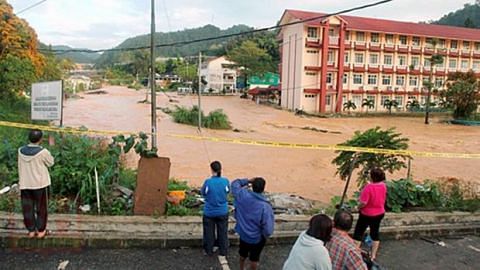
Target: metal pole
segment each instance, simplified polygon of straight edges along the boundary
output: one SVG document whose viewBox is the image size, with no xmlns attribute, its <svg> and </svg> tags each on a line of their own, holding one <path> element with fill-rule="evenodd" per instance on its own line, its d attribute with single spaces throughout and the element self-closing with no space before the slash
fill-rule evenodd
<svg viewBox="0 0 480 270">
<path fill-rule="evenodd" d="M 155 31 L 155 0 L 151 0 L 151 28 L 150 61 L 151 81 L 150 85 L 151 89 L 151 123 L 152 141 L 151 139 L 152 145 L 152 150 L 157 149 L 157 132 L 156 109 L 156 91 L 155 70 L 154 66 L 155 62 L 155 43 L 154 39 Z"/>
<path fill-rule="evenodd" d="M 201 129 L 202 124 L 201 113 L 201 83 L 202 85 L 201 78 L 201 65 L 202 61 L 201 59 L 202 55 L 200 51 L 199 53 L 198 70 L 198 127 L 200 131 Z"/>
</svg>

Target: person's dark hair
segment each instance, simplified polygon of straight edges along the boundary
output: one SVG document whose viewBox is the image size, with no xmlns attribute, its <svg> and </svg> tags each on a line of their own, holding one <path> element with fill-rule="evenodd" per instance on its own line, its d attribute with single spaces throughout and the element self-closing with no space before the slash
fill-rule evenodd
<svg viewBox="0 0 480 270">
<path fill-rule="evenodd" d="M 42 139 L 43 135 L 42 131 L 38 129 L 31 129 L 28 136 L 30 142 L 33 143 L 37 143 Z"/>
<path fill-rule="evenodd" d="M 313 216 L 310 220 L 309 225 L 309 227 L 306 233 L 310 236 L 323 241 L 324 243 L 328 242 L 331 238 L 332 227 L 333 227 L 332 221 L 328 216 L 323 214 Z"/>
<path fill-rule="evenodd" d="M 215 176 L 221 177 L 221 173 L 222 169 L 221 163 L 219 161 L 215 161 L 210 164 L 211 170 L 217 175 Z"/>
<path fill-rule="evenodd" d="M 263 178 L 259 177 L 257 177 L 253 179 L 252 184 L 252 190 L 256 193 L 263 193 L 265 189 L 266 182 Z"/>
<path fill-rule="evenodd" d="M 385 175 L 384 171 L 378 168 L 374 168 L 370 170 L 370 177 L 372 181 L 372 182 L 376 183 L 377 182 L 385 181 L 386 178 Z"/>
<path fill-rule="evenodd" d="M 351 213 L 347 211 L 343 210 L 339 210 L 335 213 L 334 220 L 334 227 L 341 230 L 346 231 L 348 232 L 352 227 L 353 221 L 353 217 Z"/>
</svg>

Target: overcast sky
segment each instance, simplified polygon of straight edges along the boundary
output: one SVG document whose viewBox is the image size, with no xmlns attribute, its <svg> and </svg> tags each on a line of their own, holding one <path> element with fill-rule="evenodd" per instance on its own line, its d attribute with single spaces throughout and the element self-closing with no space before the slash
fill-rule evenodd
<svg viewBox="0 0 480 270">
<path fill-rule="evenodd" d="M 97 49 L 114 47 L 127 38 L 150 32 L 150 0 L 47 0 L 46 2 L 19 15 L 27 20 L 36 31 L 41 41 L 48 44 L 61 45 L 67 45 L 78 48 L 84 48 Z M 244 24 L 256 27 L 275 25 L 285 9 L 296 9 L 323 12 L 334 12 L 347 8 L 377 1 L 378 0 L 243 0 L 239 1 L 225 0 L 156 0 L 156 26 L 158 32 L 172 31 L 202 26 L 206 24 L 213 24 L 222 28 L 226 28 L 236 24 Z M 466 3 L 473 3 L 475 0 L 395 0 L 384 5 L 355 12 L 349 15 L 365 16 L 417 22 L 437 19 L 450 12 L 459 9 Z M 40 0 L 7 0 L 17 12 L 39 1 Z"/>
</svg>

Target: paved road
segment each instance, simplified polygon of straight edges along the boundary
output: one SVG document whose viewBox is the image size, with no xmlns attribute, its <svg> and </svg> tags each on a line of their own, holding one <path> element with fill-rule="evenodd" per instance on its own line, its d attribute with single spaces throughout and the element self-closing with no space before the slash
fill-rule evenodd
<svg viewBox="0 0 480 270">
<path fill-rule="evenodd" d="M 66 270 L 83 269 L 189 269 L 195 270 L 222 269 L 216 257 L 205 257 L 200 249 L 191 249 L 165 250 L 157 249 L 145 250 L 139 249 L 117 250 L 62 250 L 46 249 L 37 251 L 19 250 L 12 250 L 0 251 L 0 269 L 57 269 L 58 264 L 65 260 L 70 261 Z M 382 243 L 379 259 L 380 263 L 388 269 L 411 270 L 418 269 L 427 270 L 458 269 L 467 270 L 480 269 L 480 236 L 469 236 L 461 239 L 441 239 L 446 243 L 445 247 L 437 246 L 421 240 L 386 241 Z M 271 246 L 267 247 L 262 257 L 261 269 L 281 269 L 291 247 L 292 246 Z M 237 247 L 232 247 L 231 253 L 228 257 L 229 265 L 232 270 L 238 270 L 237 260 L 238 262 Z"/>
</svg>

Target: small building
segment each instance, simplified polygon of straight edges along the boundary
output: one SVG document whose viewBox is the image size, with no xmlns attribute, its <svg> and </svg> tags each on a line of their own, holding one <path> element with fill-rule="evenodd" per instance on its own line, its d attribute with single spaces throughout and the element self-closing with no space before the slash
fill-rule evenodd
<svg viewBox="0 0 480 270">
<path fill-rule="evenodd" d="M 237 71 L 235 67 L 235 63 L 231 61 L 227 60 L 225 56 L 221 56 L 202 63 L 200 72 L 201 76 L 205 79 L 207 83 L 201 87 L 201 91 L 207 93 L 209 92 L 214 93 L 236 93 Z"/>
<path fill-rule="evenodd" d="M 92 82 L 91 78 L 83 75 L 73 75 L 66 79 L 66 81 L 67 85 L 71 86 L 74 91 L 74 92 L 79 91 L 89 90 L 91 86 Z"/>
<path fill-rule="evenodd" d="M 252 100 L 253 100 L 258 104 L 264 103 L 265 104 L 279 104 L 280 96 L 280 90 L 278 86 L 272 85 L 265 87 L 257 87 L 250 89 L 247 93 L 252 96 Z"/>
<path fill-rule="evenodd" d="M 157 85 L 163 88 L 167 87 L 171 84 L 173 83 L 177 83 L 181 82 L 181 78 L 178 75 L 174 74 L 156 74 L 156 85 Z"/>
</svg>

